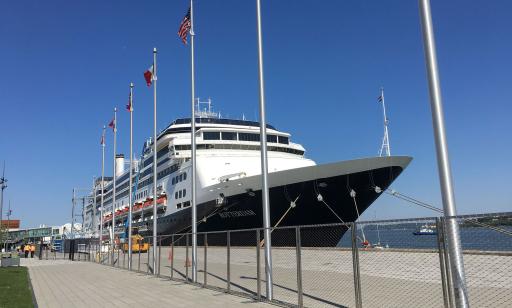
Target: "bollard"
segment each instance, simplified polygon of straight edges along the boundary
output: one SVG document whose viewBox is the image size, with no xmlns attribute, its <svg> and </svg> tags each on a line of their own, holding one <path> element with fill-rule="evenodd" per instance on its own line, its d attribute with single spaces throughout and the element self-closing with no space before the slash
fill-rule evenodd
<svg viewBox="0 0 512 308">
<path fill-rule="evenodd" d="M 230 270 L 230 231 L 227 231 L 226 237 L 227 243 L 227 280 L 227 292 L 230 293 L 231 289 Z"/>
<path fill-rule="evenodd" d="M 147 253 L 147 272 L 145 273 L 149 274 L 150 268 L 150 258 L 151 254 L 150 253 L 151 249 L 151 245 L 149 243 L 151 243 L 150 239 L 149 241 L 148 239 L 148 249 L 146 253 Z"/>
<path fill-rule="evenodd" d="M 208 244 L 207 243 L 207 233 L 205 233 L 204 236 L 204 287 L 208 286 L 207 285 L 207 252 L 207 248 Z"/>
<path fill-rule="evenodd" d="M 302 278 L 302 274 L 301 253 L 301 238 L 300 227 L 296 227 L 296 252 L 297 274 L 297 285 L 298 303 L 298 307 L 303 307 L 303 299 Z"/>
<path fill-rule="evenodd" d="M 353 267 L 354 281 L 355 297 L 356 307 L 358 308 L 362 308 L 361 288 L 360 281 L 359 260 L 358 256 L 357 235 L 357 225 L 354 221 L 354 223 L 352 223 L 352 249 Z"/>
<path fill-rule="evenodd" d="M 261 301 L 261 278 L 260 259 L 260 230 L 258 229 L 256 229 L 256 254 L 257 274 L 257 300 L 260 301 Z"/>
</svg>

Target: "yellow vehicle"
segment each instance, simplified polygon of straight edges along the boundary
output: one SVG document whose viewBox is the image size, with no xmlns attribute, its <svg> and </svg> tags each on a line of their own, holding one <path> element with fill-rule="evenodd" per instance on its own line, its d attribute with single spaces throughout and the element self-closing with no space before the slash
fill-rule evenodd
<svg viewBox="0 0 512 308">
<path fill-rule="evenodd" d="M 132 236 L 132 252 L 136 253 L 141 252 L 147 252 L 149 249 L 149 243 L 145 242 L 143 242 L 143 237 L 137 234 Z M 128 243 L 126 242 L 122 244 L 122 248 L 123 252 L 128 252 Z"/>
</svg>

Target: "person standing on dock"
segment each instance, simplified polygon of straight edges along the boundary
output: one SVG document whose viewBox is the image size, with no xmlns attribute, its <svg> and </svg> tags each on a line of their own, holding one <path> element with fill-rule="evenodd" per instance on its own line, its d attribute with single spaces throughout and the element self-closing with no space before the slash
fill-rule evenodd
<svg viewBox="0 0 512 308">
<path fill-rule="evenodd" d="M 27 244 L 25 244 L 24 248 L 25 258 L 28 258 L 28 255 L 30 250 L 30 246 L 27 242 Z"/>
</svg>

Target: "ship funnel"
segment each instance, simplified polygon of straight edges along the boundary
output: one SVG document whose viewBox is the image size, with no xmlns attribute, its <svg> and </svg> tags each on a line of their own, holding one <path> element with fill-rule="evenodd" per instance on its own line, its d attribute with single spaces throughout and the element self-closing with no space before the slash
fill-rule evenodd
<svg viewBox="0 0 512 308">
<path fill-rule="evenodd" d="M 124 154 L 117 154 L 115 157 L 116 166 L 115 169 L 115 176 L 118 177 L 122 175 L 124 171 Z"/>
</svg>

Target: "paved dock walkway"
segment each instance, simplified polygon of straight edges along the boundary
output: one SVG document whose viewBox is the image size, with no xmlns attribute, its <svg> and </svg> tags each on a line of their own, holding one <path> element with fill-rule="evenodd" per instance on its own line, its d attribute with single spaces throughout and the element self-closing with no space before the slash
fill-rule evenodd
<svg viewBox="0 0 512 308">
<path fill-rule="evenodd" d="M 248 299 L 161 278 L 156 278 L 138 273 L 131 272 L 87 262 L 72 262 L 65 260 L 50 260 L 22 259 L 22 265 L 27 266 L 37 302 L 39 308 L 50 307 L 163 307 L 245 307 L 253 308 L 258 307 L 271 307 L 270 305 L 253 301 Z"/>
</svg>

